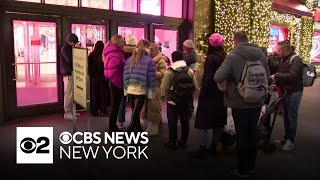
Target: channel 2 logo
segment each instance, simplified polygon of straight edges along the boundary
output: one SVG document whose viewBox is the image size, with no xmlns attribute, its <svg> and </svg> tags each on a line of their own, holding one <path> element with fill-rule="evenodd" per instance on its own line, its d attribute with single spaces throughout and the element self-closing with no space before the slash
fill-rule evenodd
<svg viewBox="0 0 320 180">
<path fill-rule="evenodd" d="M 51 127 L 17 127 L 16 132 L 17 136 L 16 137 L 16 163 L 19 164 L 53 164 L 53 128 Z"/>
</svg>

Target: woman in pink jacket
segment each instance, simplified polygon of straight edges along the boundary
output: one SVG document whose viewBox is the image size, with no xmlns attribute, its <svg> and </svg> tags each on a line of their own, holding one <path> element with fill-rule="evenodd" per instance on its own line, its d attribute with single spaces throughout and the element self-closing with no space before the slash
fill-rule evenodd
<svg viewBox="0 0 320 180">
<path fill-rule="evenodd" d="M 123 71 L 125 63 L 124 53 L 123 48 L 125 44 L 124 41 L 123 37 L 120 35 L 114 35 L 111 39 L 111 41 L 105 48 L 103 52 L 104 58 L 104 73 L 108 83 L 110 93 L 111 107 L 111 113 L 109 117 L 109 132 L 113 132 L 120 131 L 117 126 L 116 123 L 119 110 L 120 103 L 123 96 Z"/>
</svg>

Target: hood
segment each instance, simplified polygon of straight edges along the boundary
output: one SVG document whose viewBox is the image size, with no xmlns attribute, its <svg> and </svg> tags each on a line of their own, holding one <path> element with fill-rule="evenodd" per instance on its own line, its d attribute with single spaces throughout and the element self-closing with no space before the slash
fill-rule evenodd
<svg viewBox="0 0 320 180">
<path fill-rule="evenodd" d="M 124 46 L 124 48 L 123 49 L 125 53 L 133 53 L 133 51 L 134 51 L 136 47 L 134 46 Z"/>
<path fill-rule="evenodd" d="M 187 66 L 185 61 L 184 60 L 180 60 L 175 62 L 174 62 L 171 67 L 172 69 L 178 71 L 183 70 L 181 69 Z"/>
<path fill-rule="evenodd" d="M 163 59 L 165 61 L 166 58 L 160 53 L 153 58 L 153 59 L 156 63 L 160 60 Z"/>
<path fill-rule="evenodd" d="M 123 49 L 122 49 L 113 43 L 111 43 L 105 48 L 103 54 L 104 52 L 104 55 L 111 53 L 119 53 L 123 54 L 124 53 Z"/>
<path fill-rule="evenodd" d="M 261 57 L 265 57 L 265 56 L 261 49 L 258 45 L 249 43 L 242 43 L 238 45 L 233 52 L 242 56 L 248 60 L 251 61 L 257 61 L 261 59 Z"/>
</svg>

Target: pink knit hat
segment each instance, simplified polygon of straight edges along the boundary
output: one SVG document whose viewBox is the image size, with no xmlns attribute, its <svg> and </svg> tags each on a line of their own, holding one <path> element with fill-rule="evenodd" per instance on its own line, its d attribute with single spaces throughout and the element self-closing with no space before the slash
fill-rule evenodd
<svg viewBox="0 0 320 180">
<path fill-rule="evenodd" d="M 225 42 L 224 38 L 221 34 L 217 33 L 212 34 L 209 38 L 209 42 L 212 47 L 221 47 L 223 46 Z"/>
</svg>

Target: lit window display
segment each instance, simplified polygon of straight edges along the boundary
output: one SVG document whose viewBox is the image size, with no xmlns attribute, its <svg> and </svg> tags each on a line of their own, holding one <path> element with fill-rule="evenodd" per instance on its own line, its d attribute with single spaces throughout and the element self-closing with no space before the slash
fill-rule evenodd
<svg viewBox="0 0 320 180">
<path fill-rule="evenodd" d="M 182 17 L 182 0 L 164 0 L 164 16 L 180 18 Z"/>
<path fill-rule="evenodd" d="M 15 0 L 18 1 L 31 2 L 41 3 L 41 0 Z"/>
<path fill-rule="evenodd" d="M 158 15 L 159 17 L 161 14 L 161 1 L 159 0 L 141 0 L 140 3 L 140 12 L 144 14 Z"/>
<path fill-rule="evenodd" d="M 45 0 L 45 3 L 48 4 L 60 5 L 69 6 L 78 6 L 78 0 Z"/>
<path fill-rule="evenodd" d="M 144 39 L 145 39 L 145 33 L 144 28 L 140 28 L 128 27 L 118 27 L 118 34 L 119 34 L 125 38 L 127 34 L 131 34 L 136 37 L 137 42 L 139 42 L 139 40 Z"/>
<path fill-rule="evenodd" d="M 289 38 L 289 30 L 286 28 L 278 26 L 274 26 L 272 25 L 270 29 L 269 47 L 268 50 L 269 53 L 273 52 L 277 52 L 278 44 L 278 43 L 282 41 L 290 39 Z"/>
<path fill-rule="evenodd" d="M 310 60 L 311 58 L 311 63 L 319 63 L 320 61 L 320 34 L 319 32 L 315 32 L 313 37 L 312 40 L 312 44 L 311 55 Z"/>
<path fill-rule="evenodd" d="M 132 12 L 137 12 L 137 0 L 113 0 L 113 10 L 121 11 Z"/>
<path fill-rule="evenodd" d="M 99 40 L 105 42 L 106 38 L 105 34 L 106 30 L 106 27 L 101 25 L 97 25 L 81 24 L 72 24 L 72 33 L 76 34 L 79 38 L 80 44 L 81 42 L 81 47 L 84 47 L 88 48 L 89 53 L 93 50 L 94 44 Z"/>
<path fill-rule="evenodd" d="M 57 55 L 56 32 L 56 24 L 47 22 L 19 21 L 13 21 L 14 33 L 15 74 L 16 86 L 17 106 L 24 106 L 58 102 L 57 73 Z"/>
<path fill-rule="evenodd" d="M 177 50 L 177 30 L 169 30 L 155 29 L 155 43 L 157 44 L 161 43 L 162 45 L 162 53 L 171 59 L 171 54 L 175 51 Z"/>
<path fill-rule="evenodd" d="M 82 0 L 82 7 L 96 8 L 99 9 L 109 9 L 109 0 Z"/>
</svg>

